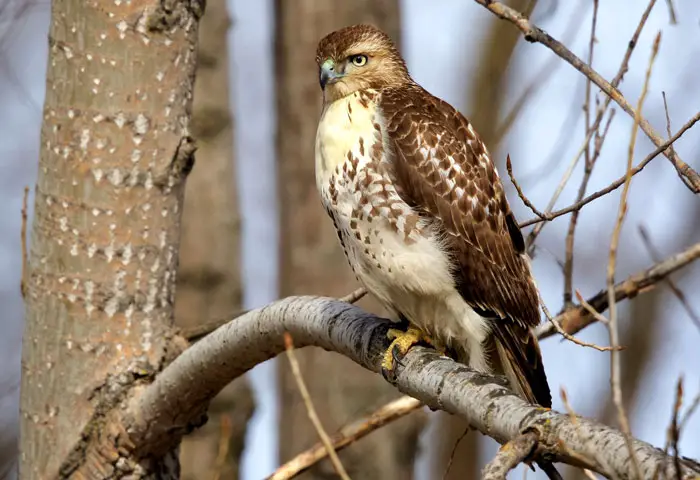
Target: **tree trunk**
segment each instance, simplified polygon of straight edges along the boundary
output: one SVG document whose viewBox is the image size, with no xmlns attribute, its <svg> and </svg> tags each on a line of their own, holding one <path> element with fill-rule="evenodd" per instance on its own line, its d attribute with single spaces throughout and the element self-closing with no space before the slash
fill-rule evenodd
<svg viewBox="0 0 700 480">
<path fill-rule="evenodd" d="M 136 478 L 152 475 L 173 479 L 178 467 L 172 453 L 135 462 L 129 455 L 117 461 L 125 448 L 94 449 L 94 437 L 114 439 L 120 435 L 106 428 L 110 413 L 156 374 L 177 352 L 173 340 L 172 322 L 180 222 L 185 179 L 192 166 L 194 149 L 189 129 L 196 57 L 197 27 L 203 6 L 194 1 L 134 0 L 130 2 L 59 0 L 53 1 L 49 59 L 35 209 L 27 283 L 21 402 L 21 479 L 77 475 L 109 477 L 128 470 Z"/>
<path fill-rule="evenodd" d="M 324 35 L 344 26 L 365 22 L 376 24 L 397 40 L 399 36 L 398 2 L 394 0 L 366 0 L 351 2 L 329 2 L 322 0 L 290 2 L 280 0 L 276 2 L 277 34 L 276 46 L 277 88 L 279 193 L 281 214 L 281 251 L 280 288 L 282 296 L 304 293 L 340 296 L 348 293 L 358 286 L 344 257 L 331 222 L 323 209 L 315 186 L 314 163 L 314 140 L 321 109 L 321 99 L 314 56 L 317 43 Z M 381 379 L 362 370 L 346 359 L 319 349 L 307 349 L 298 353 L 303 375 L 325 428 L 329 432 L 390 400 L 397 393 Z M 352 478 L 412 478 L 417 435 L 423 419 L 418 414 L 381 431 L 342 452 L 340 457 Z M 285 461 L 318 441 L 318 436 L 310 423 L 287 360 L 283 358 L 279 365 L 281 402 L 280 447 L 281 461 Z M 326 460 L 302 478 L 324 478 L 334 470 Z"/>
<path fill-rule="evenodd" d="M 185 329 L 199 325 L 205 320 L 228 318 L 241 308 L 240 253 L 240 220 L 235 187 L 233 156 L 233 128 L 229 97 L 227 33 L 231 25 L 225 0 L 209 0 L 199 33 L 199 49 L 192 122 L 192 129 L 198 144 L 198 164 L 188 179 L 183 214 L 175 314 L 176 325 Z M 245 378 L 240 378 L 225 389 L 211 403 L 208 423 L 183 439 L 180 453 L 182 479 L 211 478 L 216 471 L 222 478 L 235 480 L 238 476 L 238 467 L 248 420 L 253 412 L 252 394 Z"/>
</svg>

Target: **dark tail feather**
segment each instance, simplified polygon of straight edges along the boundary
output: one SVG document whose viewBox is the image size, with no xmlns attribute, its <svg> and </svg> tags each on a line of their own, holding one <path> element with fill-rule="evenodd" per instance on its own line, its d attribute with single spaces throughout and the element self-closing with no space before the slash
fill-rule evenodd
<svg viewBox="0 0 700 480">
<path fill-rule="evenodd" d="M 495 337 L 496 348 L 503 372 L 509 381 L 513 389 L 525 399 L 531 403 L 538 404 L 543 407 L 550 408 L 552 403 L 550 391 L 545 372 L 538 342 L 532 331 L 510 320 L 499 320 L 495 321 L 492 329 Z"/>
</svg>

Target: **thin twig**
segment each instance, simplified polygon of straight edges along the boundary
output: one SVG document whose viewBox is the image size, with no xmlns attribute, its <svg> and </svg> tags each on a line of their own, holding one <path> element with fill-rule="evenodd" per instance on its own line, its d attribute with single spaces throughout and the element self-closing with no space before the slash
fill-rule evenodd
<svg viewBox="0 0 700 480">
<path fill-rule="evenodd" d="M 354 291 L 340 298 L 339 300 L 348 303 L 354 304 L 366 295 L 368 293 L 364 287 L 360 287 Z"/>
<path fill-rule="evenodd" d="M 217 456 L 215 461 L 214 474 L 212 478 L 214 480 L 219 480 L 221 477 L 221 473 L 225 465 L 233 430 L 232 429 L 231 416 L 226 414 L 221 416 L 221 428 Z"/>
<path fill-rule="evenodd" d="M 527 41 L 539 43 L 545 46 L 584 75 L 589 78 L 607 95 L 614 101 L 627 113 L 631 116 L 636 116 L 634 108 L 615 86 L 608 82 L 599 74 L 558 41 L 541 29 L 530 22 L 519 12 L 499 2 L 490 0 L 474 0 L 479 4 L 485 7 L 500 18 L 511 22 L 523 33 Z M 674 166 L 685 185 L 695 193 L 700 193 L 700 175 L 674 153 L 667 150 L 664 154 Z M 651 141 L 658 146 L 664 143 L 662 139 L 645 118 L 639 116 L 639 125 Z"/>
<path fill-rule="evenodd" d="M 670 277 L 666 277 L 665 281 L 671 291 L 677 298 L 696 327 L 700 330 L 700 316 L 696 313 L 691 305 L 688 301 L 686 296 L 683 292 Z M 646 248 L 649 252 L 650 256 L 654 262 L 659 262 L 660 256 L 658 251 L 653 244 L 645 227 L 640 225 L 639 231 Z"/>
<path fill-rule="evenodd" d="M 311 398 L 300 371 L 299 365 L 294 353 L 294 348 L 292 338 L 289 332 L 285 332 L 284 337 L 286 350 L 290 363 L 291 369 L 304 402 L 308 416 L 321 440 L 339 477 L 344 480 L 351 480 L 344 468 L 330 440 L 321 423 L 314 406 Z"/>
<path fill-rule="evenodd" d="M 554 206 L 565 186 L 568 182 L 579 160 L 583 154 L 595 132 L 597 132 L 604 116 L 611 102 L 611 97 L 606 96 L 602 106 L 597 109 L 595 120 L 589 129 L 583 143 L 574 157 L 554 192 L 549 202 L 545 211 L 549 213 L 553 210 Z M 624 55 L 617 72 L 611 83 L 612 87 L 616 88 L 622 80 L 628 69 L 628 64 L 643 29 L 656 0 L 651 0 L 643 13 L 633 35 L 628 43 L 628 47 Z M 544 227 L 544 224 L 538 224 L 527 237 L 528 253 L 532 256 L 534 253 L 534 247 L 536 238 Z M 539 223 L 530 221 L 525 224 Z"/>
<path fill-rule="evenodd" d="M 508 472 L 524 461 L 533 454 L 536 448 L 538 440 L 538 435 L 536 431 L 529 431 L 524 433 L 500 447 L 495 457 L 484 468 L 482 472 L 482 480 L 505 480 Z"/>
<path fill-rule="evenodd" d="M 520 228 L 545 221 L 550 221 L 558 217 L 580 209 L 587 204 L 615 190 L 624 184 L 627 177 L 627 173 L 606 187 L 586 197 L 586 198 L 563 209 L 551 212 L 544 212 L 544 220 L 538 217 L 523 222 L 519 224 Z M 658 147 L 645 158 L 638 166 L 632 169 L 631 175 L 633 176 L 640 172 L 655 158 L 681 137 L 684 133 L 695 125 L 700 119 L 700 112 L 698 112 L 670 139 Z"/>
<path fill-rule="evenodd" d="M 666 121 L 666 128 L 668 137 L 671 138 L 672 134 L 671 133 L 671 123 L 668 106 L 665 91 L 662 91 L 662 95 L 664 106 L 665 115 Z M 671 151 L 674 151 L 674 147 L 672 145 L 669 147 Z"/>
<path fill-rule="evenodd" d="M 670 22 L 672 25 L 676 25 L 678 23 L 676 14 L 675 9 L 673 4 L 673 0 L 666 0 L 669 12 L 669 17 Z"/>
<path fill-rule="evenodd" d="M 512 183 L 516 189 L 519 196 L 525 205 L 530 208 L 533 213 L 543 219 L 545 219 L 544 214 L 537 209 L 532 203 L 525 195 L 515 178 L 512 169 L 512 165 L 509 153 L 508 153 L 506 164 L 508 174 Z"/>
<path fill-rule="evenodd" d="M 572 299 L 573 281 L 574 245 L 575 237 L 575 232 L 580 212 L 580 210 L 575 210 L 571 215 L 565 243 L 565 258 L 563 270 L 564 278 L 564 308 L 568 308 L 571 304 Z M 595 139 L 595 145 L 593 154 L 585 164 L 584 173 L 575 202 L 580 202 L 584 196 L 594 167 L 599 156 L 613 118 L 616 110 L 611 110 L 611 113 L 601 136 L 596 130 Z"/>
<path fill-rule="evenodd" d="M 675 473 L 676 473 L 675 478 L 682 478 L 678 444 L 680 437 L 680 432 L 679 415 L 682 404 L 683 396 L 683 378 L 679 377 L 676 386 L 676 392 L 674 404 L 672 411 L 671 421 L 667 431 L 667 438 L 663 453 L 668 454 L 669 449 L 673 449 L 673 461 Z"/>
<path fill-rule="evenodd" d="M 556 331 L 566 339 L 577 345 L 585 347 L 592 348 L 599 351 L 609 351 L 613 347 L 608 347 L 600 346 L 596 344 L 583 341 L 571 335 L 562 329 L 558 322 L 556 322 L 548 310 L 544 303 L 541 300 L 541 306 L 544 313 L 546 317 L 549 321 L 552 326 L 556 329 Z"/>
<path fill-rule="evenodd" d="M 460 436 L 455 442 L 451 451 L 451 453 L 443 475 L 443 480 L 446 480 L 450 471 L 451 467 L 453 463 L 456 452 L 462 440 L 464 439 L 471 429 L 468 425 Z"/>
<path fill-rule="evenodd" d="M 356 421 L 342 428 L 331 437 L 332 446 L 335 451 L 339 451 L 388 424 L 417 410 L 422 406 L 421 402 L 409 396 L 403 396 L 383 406 L 371 414 Z M 309 449 L 301 453 L 280 467 L 265 480 L 288 480 L 307 470 L 320 461 L 328 456 L 328 451 L 322 443 L 318 443 Z"/>
<path fill-rule="evenodd" d="M 639 125 L 642 117 L 641 113 L 648 90 L 649 83 L 655 59 L 658 53 L 661 37 L 660 31 L 654 41 L 642 91 L 639 98 L 635 112 L 633 126 L 628 151 L 626 177 L 621 196 L 616 223 L 614 228 L 610 245 L 607 273 L 608 298 L 609 306 L 609 320 L 607 324 L 611 346 L 616 348 L 619 344 L 619 333 L 618 328 L 617 305 L 615 301 L 615 277 L 617 254 L 622 226 L 627 212 L 627 200 L 632 176 L 634 153 Z M 619 355 L 614 348 L 611 352 L 611 385 L 613 401 L 616 408 L 621 429 L 625 436 L 637 478 L 642 478 L 639 462 L 633 448 L 628 418 L 623 403 L 621 387 L 621 369 Z"/>
<path fill-rule="evenodd" d="M 564 280 L 563 301 L 564 308 L 568 308 L 572 303 L 574 246 L 575 233 L 578 217 L 578 213 L 574 212 L 570 219 L 569 227 L 565 241 L 565 255 L 563 271 Z M 595 160 L 591 159 L 590 142 L 586 142 L 584 156 L 584 174 L 578 191 L 577 201 L 581 200 L 585 194 L 585 190 L 591 174 Z M 591 93 L 591 80 L 587 78 L 585 90 L 584 109 L 584 132 L 587 138 L 593 130 L 590 123 Z M 588 57 L 588 64 L 593 66 L 593 60 L 599 1 L 593 0 L 593 12 L 590 35 Z M 598 138 L 598 134 L 596 129 L 596 141 Z"/>
<path fill-rule="evenodd" d="M 700 257 L 700 243 L 696 243 L 684 251 L 674 255 L 644 270 L 632 275 L 615 285 L 615 302 L 634 297 L 638 294 L 652 290 L 660 282 L 676 271 L 688 265 Z M 558 315 L 554 320 L 564 331 L 571 335 L 575 334 L 596 321 L 594 317 L 588 313 L 583 306 L 578 306 L 566 310 Z M 604 312 L 609 306 L 608 292 L 607 288 L 588 298 L 587 303 L 598 312 Z M 538 338 L 543 339 L 553 335 L 559 331 L 553 325 L 543 324 L 535 330 Z"/>
<path fill-rule="evenodd" d="M 28 273 L 28 264 L 27 241 L 27 227 L 28 215 L 27 210 L 29 187 L 25 185 L 21 213 L 21 230 L 20 234 L 21 242 L 21 255 L 22 263 L 21 272 L 20 289 L 22 297 L 26 298 L 28 283 L 27 285 L 28 279 L 27 277 Z"/>
<path fill-rule="evenodd" d="M 695 397 L 686 411 L 680 423 L 679 429 L 682 430 L 685 428 L 692 415 L 695 411 L 700 405 L 700 392 L 695 396 Z"/>
<path fill-rule="evenodd" d="M 551 57 L 522 91 L 520 95 L 513 104 L 513 106 L 498 125 L 493 134 L 492 145 L 500 145 L 504 137 L 508 133 L 525 106 L 534 97 L 536 92 L 544 87 L 549 79 L 554 78 L 555 72 L 562 64 L 557 57 Z M 588 1 L 584 0 L 579 2 L 579 8 L 574 12 L 564 30 L 565 33 L 564 42 L 568 43 L 575 39 L 582 24 L 580 20 L 588 6 Z"/>
</svg>

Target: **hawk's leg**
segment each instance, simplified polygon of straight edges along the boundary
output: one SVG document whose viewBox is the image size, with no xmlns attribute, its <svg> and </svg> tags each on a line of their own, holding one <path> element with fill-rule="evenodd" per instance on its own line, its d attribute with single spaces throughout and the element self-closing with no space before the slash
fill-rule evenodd
<svg viewBox="0 0 700 480">
<path fill-rule="evenodd" d="M 434 347 L 434 343 L 431 337 L 415 326 L 409 326 L 406 331 L 398 329 L 388 329 L 387 336 L 392 342 L 384 355 L 382 366 L 382 375 L 389 381 L 393 383 L 395 380 L 395 370 L 397 365 L 413 346 L 419 344 L 423 344 Z"/>
</svg>

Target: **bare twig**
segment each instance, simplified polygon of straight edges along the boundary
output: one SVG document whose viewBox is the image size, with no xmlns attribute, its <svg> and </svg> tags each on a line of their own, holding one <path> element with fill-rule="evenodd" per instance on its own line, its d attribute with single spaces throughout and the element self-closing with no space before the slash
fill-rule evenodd
<svg viewBox="0 0 700 480">
<path fill-rule="evenodd" d="M 500 2 L 489 0 L 474 0 L 479 4 L 483 6 L 500 18 L 512 22 L 524 35 L 526 40 L 542 44 L 594 82 L 600 89 L 614 101 L 627 113 L 631 116 L 635 116 L 635 111 L 633 107 L 615 86 L 608 82 L 598 73 L 585 63 L 562 44 L 538 27 L 529 22 L 522 14 Z M 700 175 L 688 165 L 679 158 L 677 154 L 667 150 L 663 153 L 671 162 L 686 185 L 695 193 L 700 193 Z M 658 146 L 663 144 L 663 140 L 645 118 L 640 116 L 639 125 L 651 141 Z"/>
<path fill-rule="evenodd" d="M 667 134 L 670 139 L 672 135 L 671 130 L 671 122 L 668 107 L 665 91 L 662 91 L 662 95 L 664 106 L 665 116 L 666 120 L 666 124 Z M 675 151 L 673 145 L 669 147 L 671 151 Z"/>
<path fill-rule="evenodd" d="M 554 77 L 555 72 L 562 64 L 557 57 L 551 57 L 534 77 L 532 81 L 522 90 L 522 92 L 513 104 L 513 106 L 498 125 L 493 134 L 493 145 L 500 145 L 504 137 L 508 133 L 525 106 L 534 96 L 537 90 L 541 89 L 546 85 L 547 81 Z M 580 20 L 588 6 L 588 1 L 584 0 L 579 2 L 579 8 L 574 12 L 564 30 L 565 34 L 564 42 L 567 43 L 575 39 L 582 24 Z"/>
<path fill-rule="evenodd" d="M 627 210 L 627 200 L 632 176 L 634 153 L 638 129 L 641 118 L 641 112 L 648 90 L 649 82 L 655 59 L 658 53 L 661 36 L 659 31 L 653 44 L 652 51 L 643 86 L 636 108 L 628 152 L 627 171 L 619 206 L 617 218 L 611 239 L 607 272 L 608 301 L 609 305 L 609 321 L 606 325 L 609 333 L 611 349 L 611 385 L 613 402 L 616 408 L 621 429 L 624 433 L 637 478 L 642 478 L 641 471 L 633 448 L 628 418 L 623 403 L 621 387 L 621 369 L 619 355 L 614 347 L 619 346 L 619 333 L 618 328 L 617 305 L 615 298 L 615 277 L 617 254 L 622 226 Z"/>
<path fill-rule="evenodd" d="M 670 277 L 666 277 L 665 281 L 671 291 L 677 298 L 696 327 L 700 330 L 700 317 L 694 310 L 684 293 Z M 640 226 L 639 231 L 646 248 L 649 252 L 651 257 L 654 262 L 660 262 L 660 254 L 651 241 L 649 235 L 644 226 Z"/>
<path fill-rule="evenodd" d="M 600 313 L 595 310 L 582 296 L 580 292 L 576 289 L 576 295 L 577 299 L 583 308 L 599 322 L 606 325 L 609 324 L 609 320 Z"/>
<path fill-rule="evenodd" d="M 483 470 L 482 475 L 482 480 L 505 480 L 507 473 L 531 456 L 537 445 L 538 439 L 538 435 L 536 431 L 529 431 L 508 442 L 501 447 L 495 457 L 487 464 Z"/>
<path fill-rule="evenodd" d="M 667 439 L 664 450 L 664 453 L 668 453 L 669 449 L 673 449 L 673 461 L 675 473 L 674 478 L 682 478 L 681 473 L 678 444 L 680 437 L 679 415 L 682 404 L 683 396 L 683 380 L 681 376 L 677 381 L 675 400 L 670 424 L 667 430 Z"/>
<path fill-rule="evenodd" d="M 225 414 L 221 416 L 221 428 L 217 456 L 215 461 L 214 474 L 212 477 L 213 480 L 219 480 L 221 477 L 221 473 L 225 465 L 233 430 L 232 429 L 231 417 Z"/>
<path fill-rule="evenodd" d="M 700 242 L 682 252 L 672 256 L 661 262 L 656 264 L 651 267 L 632 275 L 625 280 L 615 285 L 615 303 L 627 298 L 632 298 L 638 294 L 651 290 L 660 282 L 679 269 L 691 263 L 700 257 Z M 557 316 L 554 320 L 564 331 L 572 335 L 596 321 L 594 317 L 588 313 L 583 306 L 577 306 L 566 310 Z M 609 303 L 607 288 L 588 299 L 587 303 L 598 312 L 603 312 L 609 307 Z M 558 330 L 550 324 L 543 324 L 536 331 L 538 338 L 542 339 L 554 335 Z"/>
<path fill-rule="evenodd" d="M 525 195 L 520 186 L 513 175 L 511 159 L 508 153 L 506 164 L 508 174 L 512 183 L 516 189 L 519 196 L 525 205 L 529 207 L 532 212 L 540 218 L 545 219 L 544 214 L 537 209 L 530 201 Z"/>
<path fill-rule="evenodd" d="M 27 291 L 28 260 L 27 247 L 27 223 L 28 217 L 27 208 L 29 187 L 25 185 L 21 213 L 21 230 L 20 234 L 21 244 L 21 255 L 22 263 L 21 272 L 20 289 L 22 297 L 25 298 Z"/>
<path fill-rule="evenodd" d="M 450 456 L 443 475 L 443 480 L 446 480 L 451 468 L 458 448 L 462 440 L 464 439 L 471 429 L 468 425 L 464 430 L 462 434 L 457 438 L 450 454 Z"/>
<path fill-rule="evenodd" d="M 673 0 L 666 0 L 667 6 L 668 6 L 670 23 L 673 25 L 677 24 L 677 18 L 674 6 L 673 4 Z"/>
<path fill-rule="evenodd" d="M 603 118 L 611 102 L 611 97 L 606 96 L 602 106 L 598 107 L 595 120 L 588 130 L 583 143 L 564 174 L 547 206 L 545 211 L 549 213 L 553 210 L 554 206 L 565 186 L 568 182 L 579 160 L 584 153 L 595 133 L 597 133 Z M 611 83 L 612 87 L 617 87 L 624 77 L 628 69 L 628 64 L 643 29 L 656 0 L 651 0 L 643 13 L 633 35 L 628 43 L 628 47 L 623 58 L 616 74 Z M 528 254 L 534 255 L 534 244 L 537 237 L 545 225 L 539 224 L 532 231 L 528 236 L 527 242 L 528 246 Z M 539 222 L 526 222 L 526 224 L 535 223 Z"/>
<path fill-rule="evenodd" d="M 550 221 L 558 217 L 580 209 L 587 204 L 615 190 L 624 184 L 627 177 L 627 173 L 606 187 L 588 196 L 584 199 L 563 209 L 551 212 L 544 212 L 544 220 L 538 217 L 520 223 L 519 226 L 521 228 L 544 221 Z M 636 167 L 632 169 L 631 175 L 634 176 L 642 170 L 655 158 L 681 137 L 684 133 L 695 125 L 700 119 L 700 112 L 698 112 L 670 139 L 657 148 L 652 152 Z"/>
<path fill-rule="evenodd" d="M 571 305 L 573 285 L 573 268 L 575 232 L 580 210 L 575 210 L 571 216 L 565 244 L 565 258 L 563 270 L 564 278 L 564 308 L 568 308 Z M 595 143 L 593 155 L 585 163 L 584 173 L 575 202 L 580 202 L 584 196 L 594 167 L 599 156 L 613 118 L 616 110 L 612 110 L 602 134 L 595 133 Z"/>
<path fill-rule="evenodd" d="M 365 296 L 367 293 L 366 288 L 361 287 L 350 293 L 340 298 L 341 301 L 353 304 L 355 303 Z"/>
<path fill-rule="evenodd" d="M 410 396 L 403 396 L 383 406 L 368 416 L 361 418 L 342 428 L 331 437 L 332 446 L 335 451 L 339 451 L 382 427 L 419 409 L 423 404 Z M 318 443 L 309 449 L 301 453 L 277 469 L 267 480 L 288 480 L 307 470 L 320 461 L 328 456 L 328 451 L 322 443 Z"/>
<path fill-rule="evenodd" d="M 695 397 L 686 411 L 680 423 L 679 430 L 683 430 L 688 422 L 695 411 L 700 405 L 700 392 L 695 396 Z"/>
<path fill-rule="evenodd" d="M 285 347 L 290 363 L 291 368 L 299 390 L 302 396 L 307 412 L 309 418 L 317 432 L 332 463 L 338 476 L 344 480 L 349 480 L 350 478 L 344 468 L 327 434 L 324 430 L 300 371 L 299 365 L 294 353 L 294 348 L 292 338 L 288 331 L 284 333 Z"/>
<path fill-rule="evenodd" d="M 574 245 L 575 232 L 578 216 L 578 212 L 574 212 L 570 218 L 569 229 L 565 241 L 565 257 L 563 270 L 564 278 L 563 304 L 564 308 L 568 308 L 572 302 Z M 579 190 L 577 201 L 581 200 L 585 194 L 585 190 L 595 162 L 591 157 L 590 150 L 590 142 L 585 143 L 584 160 L 584 175 Z M 591 93 L 592 81 L 588 77 L 586 81 L 584 108 L 584 132 L 587 139 L 593 130 L 590 123 Z M 596 41 L 595 36 L 599 3 L 598 0 L 593 0 L 593 12 L 590 35 L 588 57 L 588 65 L 593 65 L 594 46 Z M 597 128 L 596 129 L 596 140 L 598 139 Z M 612 116 L 611 116 L 607 126 L 609 126 Z"/>
<path fill-rule="evenodd" d="M 592 348 L 599 351 L 608 351 L 612 349 L 612 347 L 608 347 L 600 346 L 596 344 L 583 341 L 571 335 L 562 329 L 558 322 L 555 321 L 544 304 L 545 303 L 541 302 L 542 309 L 550 323 L 554 327 L 558 333 L 571 342 L 580 346 Z M 588 307 L 584 303 L 584 308 Z"/>
</svg>

